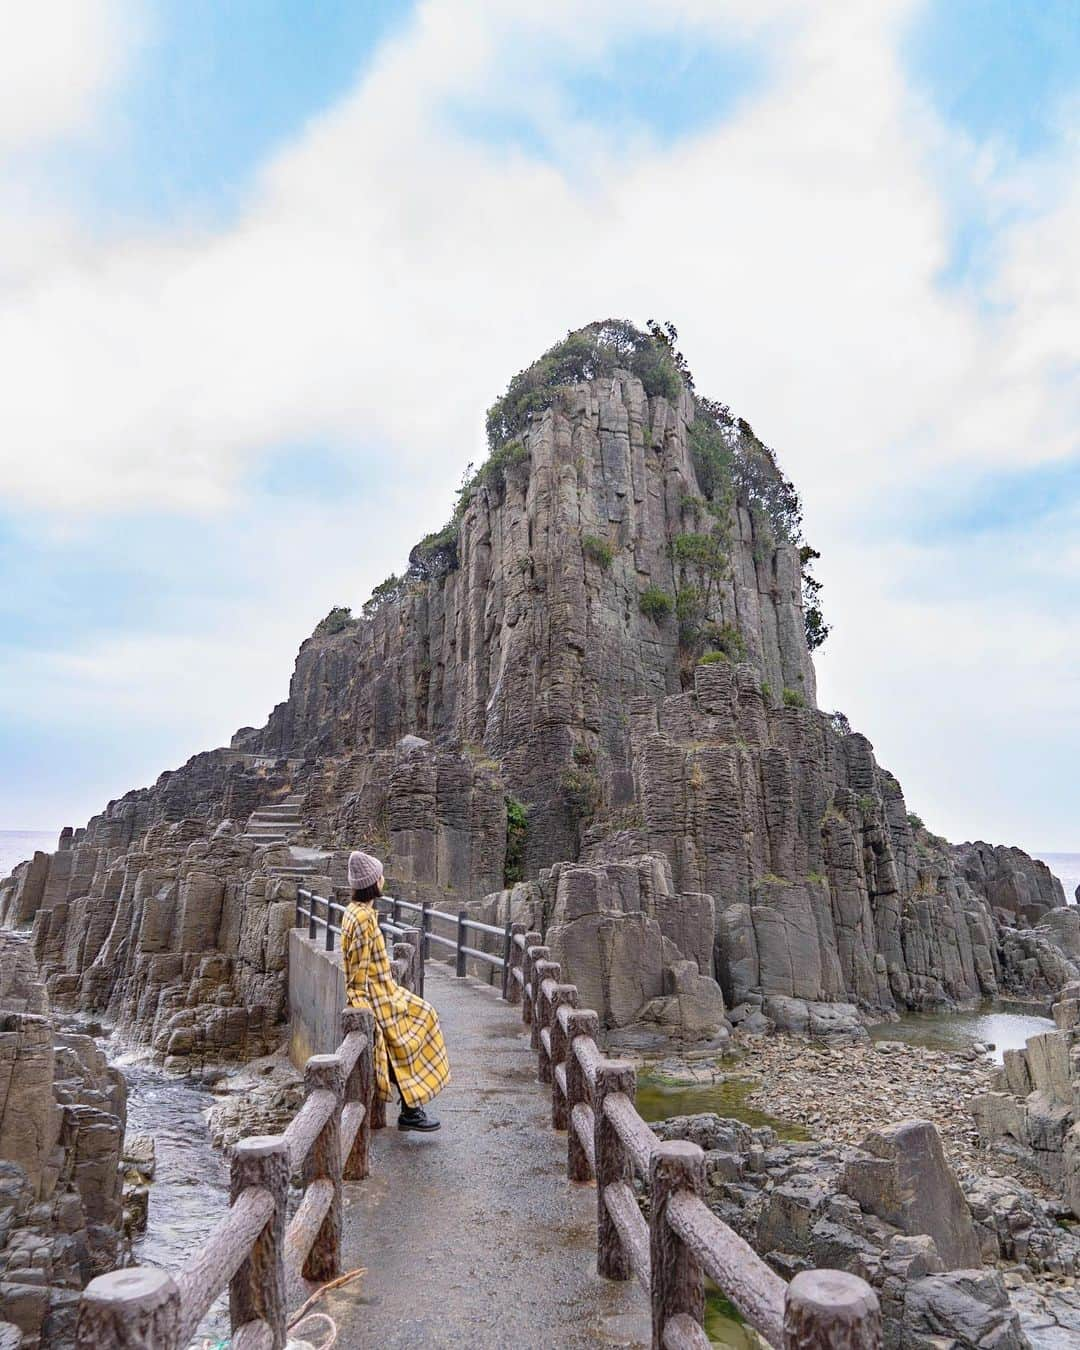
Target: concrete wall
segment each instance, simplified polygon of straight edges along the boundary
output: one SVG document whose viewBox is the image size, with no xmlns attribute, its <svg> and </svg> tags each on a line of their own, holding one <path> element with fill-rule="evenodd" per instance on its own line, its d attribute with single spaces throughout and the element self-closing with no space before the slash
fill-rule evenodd
<svg viewBox="0 0 1080 1350">
<path fill-rule="evenodd" d="M 289 1044 L 290 1061 L 300 1070 L 311 1054 L 336 1052 L 341 1040 L 340 1014 L 347 1002 L 343 960 L 340 951 L 329 953 L 322 947 L 322 933 L 314 942 L 308 938 L 305 930 L 293 928 L 289 933 L 289 958 L 288 981 L 290 1025 Z"/>
</svg>

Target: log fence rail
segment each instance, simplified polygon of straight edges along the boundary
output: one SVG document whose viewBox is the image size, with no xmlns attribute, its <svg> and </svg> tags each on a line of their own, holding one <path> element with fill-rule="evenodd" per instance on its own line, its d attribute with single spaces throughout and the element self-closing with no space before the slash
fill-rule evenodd
<svg viewBox="0 0 1080 1350">
<path fill-rule="evenodd" d="M 81 1297 L 76 1334 L 77 1350 L 184 1350 L 212 1304 L 227 1287 L 229 1294 L 232 1350 L 283 1350 L 287 1340 L 287 1294 L 304 1280 L 324 1283 L 340 1275 L 343 1182 L 364 1180 L 369 1174 L 370 1132 L 385 1122 L 385 1108 L 375 1095 L 372 1012 L 346 1007 L 341 1014 L 342 1039 L 335 1053 L 312 1055 L 304 1068 L 304 1103 L 281 1135 L 248 1137 L 234 1144 L 230 1167 L 230 1207 L 176 1279 L 154 1267 L 122 1268 L 92 1280 Z M 393 946 L 393 969 L 399 981 L 414 989 L 420 946 L 407 935 Z M 287 1221 L 288 1180 L 298 1175 L 304 1190 L 293 1217 Z"/>
<path fill-rule="evenodd" d="M 567 1178 L 580 1185 L 596 1181 L 597 1271 L 608 1280 L 637 1279 L 651 1303 L 653 1350 L 708 1350 L 704 1328 L 706 1276 L 714 1281 L 748 1324 L 778 1350 L 881 1350 L 882 1330 L 878 1298 L 863 1280 L 841 1271 L 805 1270 L 787 1284 L 704 1201 L 704 1150 L 686 1141 L 661 1141 L 635 1108 L 636 1070 L 631 1062 L 606 1057 L 598 1044 L 599 1016 L 578 1006 L 577 986 L 561 982 L 561 969 L 540 937 L 519 923 L 495 925 L 386 897 L 382 929 L 393 942 L 393 969 L 399 981 L 422 993 L 424 963 L 432 943 L 454 952 L 456 975 L 464 977 L 468 959 L 485 962 L 502 973 L 502 998 L 518 1006 L 537 1058 L 537 1080 L 551 1088 L 551 1125 L 567 1134 Z M 183 1350 L 218 1294 L 230 1289 L 231 1350 L 284 1350 L 287 1290 L 302 1279 L 325 1282 L 340 1273 L 342 1183 L 368 1176 L 370 1132 L 384 1123 L 383 1104 L 374 1097 L 373 1014 L 349 1007 L 342 1012 L 342 1042 L 333 1054 L 312 1056 L 305 1067 L 305 1102 L 282 1135 L 242 1139 L 232 1150 L 230 1209 L 177 1280 L 152 1266 L 121 1269 L 91 1281 L 81 1299 L 76 1339 L 77 1350 Z M 326 949 L 332 951 L 344 906 L 300 889 L 295 920 L 313 941 L 322 926 Z M 289 1176 L 300 1173 L 304 1192 L 292 1220 L 285 1223 Z M 466 941 L 473 931 L 501 940 L 502 956 L 485 952 Z M 431 930 L 437 919 L 454 925 L 453 940 Z M 639 1206 L 638 1186 L 648 1195 L 648 1221 Z M 418 928 L 400 922 L 407 912 L 421 916 Z"/>
</svg>

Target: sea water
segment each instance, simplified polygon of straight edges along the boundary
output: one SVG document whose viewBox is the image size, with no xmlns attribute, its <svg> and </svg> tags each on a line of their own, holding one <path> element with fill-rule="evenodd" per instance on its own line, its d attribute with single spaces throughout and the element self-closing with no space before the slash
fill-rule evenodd
<svg viewBox="0 0 1080 1350">
<path fill-rule="evenodd" d="M 59 831 L 51 832 L 20 830 L 0 830 L 0 879 L 7 877 L 20 862 L 30 859 L 36 850 L 52 852 L 57 846 Z"/>
<path fill-rule="evenodd" d="M 1069 905 L 1077 902 L 1076 891 L 1080 883 L 1080 853 L 1060 853 L 1044 852 L 1034 856 L 1047 864 L 1052 872 L 1060 879 L 1064 888 L 1066 901 Z"/>
</svg>

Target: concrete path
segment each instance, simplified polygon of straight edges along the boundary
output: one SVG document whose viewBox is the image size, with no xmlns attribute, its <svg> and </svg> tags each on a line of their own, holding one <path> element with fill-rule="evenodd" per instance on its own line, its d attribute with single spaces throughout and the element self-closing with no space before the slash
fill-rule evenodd
<svg viewBox="0 0 1080 1350">
<path fill-rule="evenodd" d="M 345 1188 L 343 1267 L 366 1266 L 367 1275 L 318 1301 L 337 1320 L 342 1348 L 488 1347 L 646 1347 L 651 1343 L 647 1303 L 636 1283 L 612 1284 L 595 1273 L 595 1188 L 570 1185 L 565 1174 L 566 1136 L 550 1129 L 550 1092 L 535 1081 L 536 1055 L 529 1050 L 518 1009 L 504 1004 L 493 990 L 473 979 L 457 980 L 435 961 L 427 964 L 426 996 L 438 1009 L 450 1055 L 453 1081 L 430 1108 L 443 1122 L 442 1130 L 428 1137 L 396 1131 L 396 1101 L 388 1112 L 388 1127 L 374 1136 L 372 1176 Z"/>
</svg>

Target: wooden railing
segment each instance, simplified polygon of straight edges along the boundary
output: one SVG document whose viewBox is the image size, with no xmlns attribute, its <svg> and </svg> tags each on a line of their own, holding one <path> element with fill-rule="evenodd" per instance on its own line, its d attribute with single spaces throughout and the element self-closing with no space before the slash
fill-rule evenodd
<svg viewBox="0 0 1080 1350">
<path fill-rule="evenodd" d="M 749 1325 L 782 1350 L 879 1350 L 882 1334 L 879 1301 L 868 1283 L 842 1271 L 810 1270 L 786 1283 L 704 1203 L 704 1151 L 693 1142 L 660 1140 L 635 1109 L 636 1071 L 631 1062 L 605 1057 L 598 1045 L 598 1013 L 578 1007 L 577 986 L 561 982 L 561 969 L 537 934 L 516 923 L 502 929 L 457 915 L 454 941 L 431 932 L 432 919 L 445 917 L 429 907 L 388 899 L 392 918 L 382 926 L 392 938 L 395 978 L 419 992 L 429 941 L 454 949 L 458 976 L 470 957 L 501 969 L 503 998 L 520 1006 L 538 1061 L 537 1078 L 551 1087 L 551 1122 L 567 1136 L 567 1175 L 572 1182 L 597 1184 L 597 1273 L 613 1281 L 636 1278 L 652 1302 L 653 1350 L 705 1350 L 704 1279 L 711 1277 Z M 242 1139 L 232 1150 L 230 1209 L 177 1279 L 153 1267 L 128 1267 L 94 1279 L 82 1294 L 76 1336 L 78 1350 L 183 1350 L 218 1294 L 229 1287 L 233 1350 L 282 1350 L 286 1342 L 286 1291 L 303 1279 L 325 1282 L 339 1275 L 342 1182 L 367 1177 L 370 1132 L 384 1123 L 384 1105 L 375 1094 L 371 1013 L 349 1007 L 342 1012 L 342 1042 L 335 1054 L 311 1056 L 305 1068 L 305 1103 L 282 1135 Z M 313 940 L 321 924 L 330 951 L 344 906 L 301 890 L 296 919 Z M 485 953 L 464 941 L 471 930 L 502 938 L 504 956 Z M 286 1194 L 290 1176 L 300 1173 L 304 1194 L 292 1220 L 286 1224 Z M 648 1221 L 638 1205 L 635 1177 L 648 1186 Z M 421 928 L 403 927 L 398 921 L 405 911 L 421 913 Z"/>
<path fill-rule="evenodd" d="M 373 1016 L 369 1011 L 346 1007 L 341 1016 L 342 1041 L 335 1053 L 311 1056 L 304 1069 L 305 1102 L 282 1135 L 249 1137 L 233 1145 L 229 1209 L 178 1277 L 155 1267 L 129 1267 L 93 1279 L 82 1294 L 75 1337 L 78 1350 L 135 1350 L 184 1350 L 216 1297 L 229 1288 L 232 1350 L 283 1350 L 287 1339 L 287 1292 L 302 1280 L 325 1282 L 336 1278 L 340 1272 L 342 1183 L 368 1177 L 370 1133 L 385 1122 L 385 1106 L 374 1091 Z M 413 989 L 420 952 L 410 944 L 394 944 L 394 971 L 399 981 Z M 286 1201 L 289 1179 L 299 1175 L 304 1192 L 292 1219 L 286 1222 Z"/>
<path fill-rule="evenodd" d="M 772 1345 L 787 1350 L 877 1350 L 883 1340 L 878 1298 L 866 1281 L 842 1271 L 810 1270 L 785 1283 L 704 1201 L 705 1154 L 698 1145 L 683 1141 L 661 1141 L 635 1109 L 636 1071 L 631 1062 L 606 1058 L 597 1044 L 600 1023 L 595 1011 L 578 1008 L 578 988 L 561 981 L 561 970 L 538 934 L 514 925 L 506 993 L 510 1002 L 519 1002 L 538 1059 L 537 1080 L 552 1087 L 552 1126 L 567 1133 L 567 1175 L 572 1182 L 597 1182 L 597 1265 L 599 1274 L 615 1281 L 635 1277 L 651 1301 L 654 1350 L 707 1350 L 710 1344 L 704 1330 L 704 1278 L 711 1277 L 749 1325 Z M 649 1219 L 643 1217 L 634 1185 L 635 1176 L 647 1184 Z"/>
</svg>

